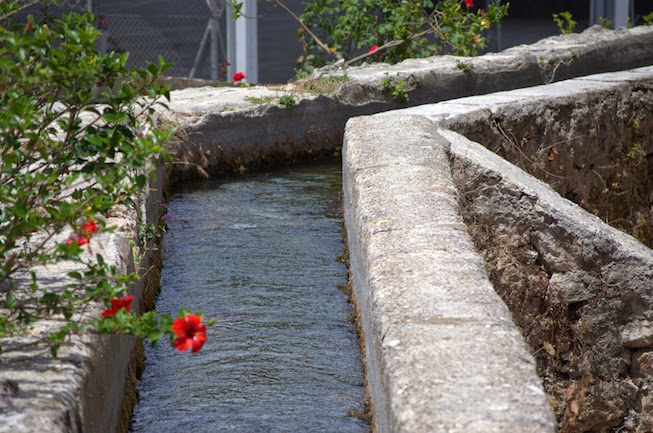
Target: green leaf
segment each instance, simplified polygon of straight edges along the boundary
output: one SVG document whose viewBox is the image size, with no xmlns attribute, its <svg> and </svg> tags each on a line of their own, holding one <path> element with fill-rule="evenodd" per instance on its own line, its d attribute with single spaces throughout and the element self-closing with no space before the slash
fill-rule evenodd
<svg viewBox="0 0 653 433">
<path fill-rule="evenodd" d="M 74 272 L 69 272 L 68 275 L 69 277 L 74 279 L 77 280 L 82 280 L 82 274 L 76 271 L 72 271 Z"/>
<path fill-rule="evenodd" d="M 17 301 L 13 294 L 11 292 L 7 294 L 5 302 L 5 307 L 9 309 L 12 309 L 16 307 L 17 303 Z"/>
<path fill-rule="evenodd" d="M 20 156 L 19 154 L 15 152 L 8 151 L 2 155 L 3 169 L 8 167 L 6 166 L 12 166 L 17 164 L 20 160 Z"/>
<path fill-rule="evenodd" d="M 136 184 L 138 188 L 139 189 L 141 189 L 146 185 L 147 179 L 148 178 L 144 175 L 137 175 L 135 178 Z"/>
<path fill-rule="evenodd" d="M 16 215 L 17 216 L 21 219 L 27 219 L 28 213 L 28 209 L 25 204 L 19 201 L 16 201 L 14 207 L 14 211 Z"/>
<path fill-rule="evenodd" d="M 126 117 L 126 113 L 122 112 L 112 112 L 108 111 L 103 114 L 104 121 L 105 120 L 110 123 L 118 123 L 122 122 L 125 118 Z"/>
<path fill-rule="evenodd" d="M 86 134 L 84 138 L 85 141 L 90 143 L 98 147 L 102 147 L 104 144 L 102 138 L 95 134 Z M 103 116 L 106 120 L 112 122 L 117 121 L 115 120 L 108 120 L 106 116 L 107 115 Z M 110 113 L 106 113 L 108 114 L 110 118 L 112 117 Z M 118 116 L 115 117 L 118 118 Z"/>
<path fill-rule="evenodd" d="M 149 333 L 148 333 L 147 337 L 152 347 L 155 347 L 160 339 L 164 336 L 163 332 L 157 329 Z"/>
</svg>

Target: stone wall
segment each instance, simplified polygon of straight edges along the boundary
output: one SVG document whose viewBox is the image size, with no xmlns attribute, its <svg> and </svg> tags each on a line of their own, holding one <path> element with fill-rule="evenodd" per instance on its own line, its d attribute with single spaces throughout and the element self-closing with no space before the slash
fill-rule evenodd
<svg viewBox="0 0 653 433">
<path fill-rule="evenodd" d="M 504 160 L 461 137 L 452 138 L 453 170 L 464 218 L 477 249 L 484 258 L 490 278 L 497 292 L 510 309 L 513 317 L 537 362 L 537 369 L 558 419 L 561 432 L 598 432 L 615 429 L 636 432 L 653 431 L 653 397 L 650 392 L 653 381 L 649 365 L 653 352 L 653 338 L 651 316 L 653 309 L 653 251 L 635 240 L 541 186 Z"/>
<path fill-rule="evenodd" d="M 589 87 L 582 85 L 576 90 L 564 93 L 561 85 L 557 94 L 538 95 L 533 91 L 534 100 L 516 104 L 498 105 L 492 110 L 466 117 L 453 119 L 442 124 L 484 145 L 499 155 L 549 184 L 561 195 L 573 201 L 610 224 L 634 236 L 647 245 L 653 247 L 653 115 L 653 81 L 634 70 L 630 75 L 600 76 L 601 85 Z"/>
<path fill-rule="evenodd" d="M 343 157 L 344 208 L 354 292 L 361 311 L 365 340 L 368 383 L 371 393 L 378 432 L 555 432 L 555 420 L 535 369 L 535 364 L 505 305 L 494 291 L 486 273 L 484 260 L 477 253 L 460 214 L 447 151 L 448 144 L 435 130 L 435 125 L 423 117 L 396 115 L 383 117 L 373 116 L 348 121 Z"/>
<path fill-rule="evenodd" d="M 509 386 L 517 397 L 500 410 L 503 376 L 494 372 L 494 405 L 477 403 L 483 396 L 483 385 L 476 382 L 474 358 L 510 366 L 506 371 L 524 371 L 534 360 L 561 432 L 652 431 L 652 372 L 653 250 L 581 208 L 596 210 L 591 193 L 600 182 L 602 194 L 610 193 L 600 178 L 619 180 L 620 195 L 605 197 L 631 212 L 623 216 L 622 224 L 649 234 L 652 224 L 640 215 L 653 212 L 653 191 L 647 156 L 653 149 L 651 97 L 653 67 L 623 72 L 596 75 L 538 87 L 465 98 L 350 120 L 345 135 L 345 206 L 355 290 L 361 300 L 368 358 L 373 365 L 369 384 L 379 406 L 376 411 L 380 431 L 417 431 L 437 426 L 444 431 L 555 431 L 555 427 L 539 422 L 548 409 L 532 403 L 527 413 L 538 419 L 526 420 L 520 408 L 523 396 L 517 390 L 530 387 L 534 379 L 526 374 Z M 468 317 L 474 315 L 478 298 L 491 305 L 493 300 L 476 293 L 480 271 L 471 259 L 459 264 L 460 241 L 452 239 L 451 231 L 470 235 L 483 263 L 492 286 L 510 311 L 532 353 L 515 361 L 496 361 L 520 350 L 506 338 L 499 351 L 493 337 L 474 332 L 474 348 L 469 348 Z M 427 331 L 418 332 L 432 338 L 390 346 L 386 339 L 416 328 L 415 311 L 432 313 Z M 452 349 L 430 346 L 434 340 L 447 340 L 450 326 L 456 328 L 456 348 L 474 354 L 487 349 L 483 356 L 438 356 Z M 464 401 L 475 410 L 463 425 L 450 412 L 449 401 L 431 397 L 446 394 L 454 401 Z M 571 202 L 498 155 L 503 155 L 548 181 L 580 204 Z M 408 359 L 419 371 L 459 371 L 442 377 L 407 374 L 398 360 Z M 501 427 L 477 423 L 475 416 L 492 421 L 501 410 Z M 405 403 L 395 381 L 411 391 Z M 423 297 L 414 305 L 407 301 L 414 292 Z M 445 126 L 475 138 L 481 145 L 449 130 Z M 440 152 L 446 152 L 450 159 L 443 162 Z M 438 260 L 424 261 L 423 254 Z M 467 301 L 455 305 L 461 295 Z M 452 176 L 452 185 L 442 182 Z M 487 314 L 496 307 L 485 306 Z"/>
</svg>

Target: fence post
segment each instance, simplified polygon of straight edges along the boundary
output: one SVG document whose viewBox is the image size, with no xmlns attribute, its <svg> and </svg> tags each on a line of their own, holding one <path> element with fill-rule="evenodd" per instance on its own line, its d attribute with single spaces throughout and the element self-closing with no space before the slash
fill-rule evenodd
<svg viewBox="0 0 653 433">
<path fill-rule="evenodd" d="M 629 0 L 615 0 L 614 9 L 614 30 L 622 27 L 626 28 L 628 27 L 629 9 Z"/>
<path fill-rule="evenodd" d="M 604 18 L 613 22 L 613 28 L 615 29 L 628 26 L 628 18 L 634 19 L 634 0 L 590 0 L 590 14 L 589 25 L 600 24 L 600 19 Z"/>
<path fill-rule="evenodd" d="M 218 57 L 219 45 L 219 23 L 217 18 L 212 16 L 209 20 L 210 34 L 211 38 L 210 51 L 211 78 L 214 82 L 219 80 L 219 63 Z"/>
<path fill-rule="evenodd" d="M 228 3 L 227 10 L 227 58 L 230 65 L 228 69 L 228 78 L 237 72 L 243 72 L 247 77 L 246 81 L 250 83 L 258 83 L 258 77 L 257 8 L 256 0 L 242 0 L 243 5 L 241 11 L 241 15 L 234 23 L 233 16 L 233 7 L 230 0 Z"/>
<path fill-rule="evenodd" d="M 231 0 L 228 0 L 226 10 L 226 35 L 227 57 L 227 81 L 231 78 L 236 71 L 236 62 L 235 55 L 236 47 L 235 43 L 236 39 L 235 36 L 235 28 L 233 8 Z"/>
</svg>

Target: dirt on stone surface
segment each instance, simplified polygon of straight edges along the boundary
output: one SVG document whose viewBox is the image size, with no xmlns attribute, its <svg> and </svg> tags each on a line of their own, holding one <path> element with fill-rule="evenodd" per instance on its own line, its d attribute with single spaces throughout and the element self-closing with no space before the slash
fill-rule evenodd
<svg viewBox="0 0 653 433">
<path fill-rule="evenodd" d="M 653 295 L 652 291 L 653 269 L 649 262 L 624 255 L 614 243 L 601 233 L 591 237 L 570 230 L 567 224 L 536 207 L 537 198 L 506 188 L 500 175 L 489 173 L 464 161 L 454 160 L 452 166 L 464 219 L 479 252 L 485 259 L 489 276 L 497 292 L 508 306 L 537 362 L 537 369 L 558 419 L 560 432 L 653 432 Z M 563 196 L 570 199 L 617 228 L 631 234 L 649 247 L 653 246 L 653 86 L 642 85 L 616 94 L 587 95 L 584 100 L 568 101 L 557 106 L 513 107 L 494 113 L 488 122 L 468 122 L 449 127 L 484 145 L 549 184 Z"/>
<path fill-rule="evenodd" d="M 653 299 L 649 286 L 653 272 L 645 263 L 635 263 L 628 267 L 614 258 L 613 246 L 600 239 L 580 239 L 536 212 L 531 198 L 514 196 L 500 197 L 500 181 L 481 177 L 460 195 L 466 222 L 479 252 L 484 256 L 490 278 L 497 292 L 508 306 L 525 339 L 531 348 L 552 407 L 558 418 L 561 432 L 611 432 L 615 429 L 642 433 L 653 431 L 653 347 L 651 341 L 624 341 L 624 330 L 631 326 L 651 326 Z"/>
<path fill-rule="evenodd" d="M 649 247 L 653 247 L 653 82 L 640 82 L 632 86 L 624 83 L 619 92 L 590 92 L 583 98 L 570 99 L 552 104 L 535 102 L 526 106 L 504 106 L 483 119 L 457 121 L 446 126 L 485 146 L 507 160 L 547 183 L 562 196 L 578 204 L 611 225 L 633 236 Z"/>
</svg>

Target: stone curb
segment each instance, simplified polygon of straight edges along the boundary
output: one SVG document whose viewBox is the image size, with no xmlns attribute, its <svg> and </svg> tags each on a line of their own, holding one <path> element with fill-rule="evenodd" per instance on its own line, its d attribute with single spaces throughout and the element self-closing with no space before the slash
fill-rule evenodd
<svg viewBox="0 0 653 433">
<path fill-rule="evenodd" d="M 486 119 L 489 115 L 503 112 L 518 107 L 526 112 L 526 107 L 550 103 L 559 104 L 561 100 L 572 101 L 581 101 L 593 93 L 610 92 L 617 88 L 627 89 L 634 83 L 653 84 L 653 66 L 646 66 L 640 68 L 581 77 L 545 85 L 449 100 L 434 104 L 407 108 L 390 112 L 379 113 L 378 116 L 392 116 L 397 113 L 424 116 L 444 127 L 454 130 Z"/>
<path fill-rule="evenodd" d="M 628 93 L 629 86 L 653 83 L 653 66 L 624 72 L 601 74 L 538 87 L 460 99 L 353 119 L 347 123 L 343 151 L 344 205 L 354 289 L 362 314 L 369 382 L 379 432 L 506 432 L 555 432 L 558 426 L 535 370 L 535 362 L 502 300 L 496 295 L 486 274 L 484 260 L 477 254 L 459 210 L 459 190 L 452 179 L 450 158 L 455 161 L 456 169 L 466 171 L 473 191 L 481 191 L 490 181 L 499 183 L 487 196 L 514 195 L 515 208 L 523 209 L 525 196 L 532 201 L 538 221 L 553 221 L 552 226 L 538 229 L 540 256 L 562 276 L 583 259 L 572 260 L 573 251 L 587 252 L 602 265 L 590 271 L 622 280 L 624 289 L 648 300 L 641 281 L 653 282 L 653 252 L 628 235 L 622 233 L 558 195 L 551 188 L 482 147 L 457 134 L 437 127 L 472 128 L 475 123 L 486 121 L 488 114 L 538 104 L 547 106 L 572 100 L 581 105 L 588 94 Z M 650 329 L 636 320 L 618 324 L 625 346 L 640 349 L 648 347 Z M 551 240 L 578 238 L 584 246 Z"/>
<path fill-rule="evenodd" d="M 510 312 L 493 290 L 485 272 L 484 262 L 476 252 L 458 210 L 456 191 L 450 172 L 446 140 L 436 133 L 433 124 L 422 117 L 398 115 L 352 119 L 348 122 L 343 157 L 344 208 L 355 294 L 362 310 L 368 376 L 378 432 L 508 432 L 554 432 L 556 424 L 529 352 L 511 318 Z"/>
</svg>

